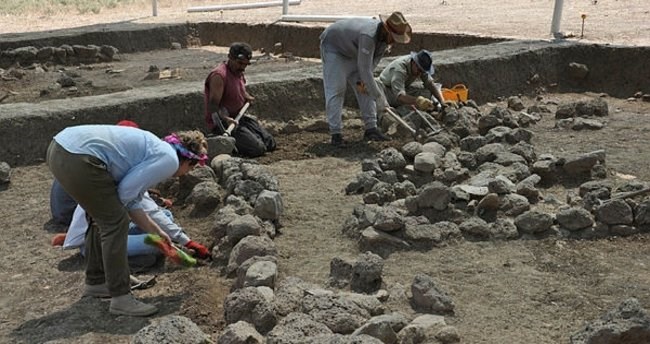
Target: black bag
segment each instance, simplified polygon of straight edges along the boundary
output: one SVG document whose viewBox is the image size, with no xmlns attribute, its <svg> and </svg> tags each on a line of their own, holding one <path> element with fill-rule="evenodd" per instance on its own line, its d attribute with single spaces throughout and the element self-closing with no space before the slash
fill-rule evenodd
<svg viewBox="0 0 650 344">
<path fill-rule="evenodd" d="M 261 156 L 276 149 L 276 143 L 274 138 L 267 130 L 263 128 L 255 118 L 247 116 L 243 116 L 239 121 L 239 125 L 235 129 L 232 134 L 235 139 L 235 145 L 239 154 L 245 157 L 256 157 Z"/>
</svg>

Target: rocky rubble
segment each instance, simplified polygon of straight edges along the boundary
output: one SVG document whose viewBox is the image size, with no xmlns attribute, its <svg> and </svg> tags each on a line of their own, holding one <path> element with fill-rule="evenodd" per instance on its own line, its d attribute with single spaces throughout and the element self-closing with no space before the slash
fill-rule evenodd
<svg viewBox="0 0 650 344">
<path fill-rule="evenodd" d="M 193 207 L 192 213 L 199 217 L 214 214 L 215 221 L 213 231 L 217 243 L 213 249 L 214 266 L 233 279 L 232 290 L 224 302 L 226 328 L 219 336 L 218 343 L 391 343 L 459 343 L 460 336 L 455 328 L 446 324 L 444 315 L 454 313 L 454 302 L 437 284 L 433 278 L 424 274 L 415 276 L 409 293 L 403 286 L 392 286 L 388 292 L 382 277 L 383 258 L 370 252 L 362 253 L 354 261 L 335 257 L 330 264 L 330 276 L 323 287 L 289 276 L 279 280 L 278 275 L 278 252 L 273 240 L 281 227 L 280 220 L 284 209 L 277 180 L 264 166 L 250 160 L 221 155 L 214 158 L 209 167 L 196 168 L 177 182 L 160 186 L 168 192 L 177 194 L 182 202 Z M 183 317 L 167 317 L 137 333 L 133 340 L 142 343 L 154 342 L 164 333 L 172 335 L 179 332 L 196 333 L 195 324 Z M 402 309 L 410 306 L 413 311 L 406 314 L 391 311 L 386 302 L 390 299 L 394 302 L 404 302 Z M 178 343 L 208 343 L 205 335 L 198 331 L 192 338 L 178 339 Z M 391 226 L 386 218 L 386 228 Z"/>
<path fill-rule="evenodd" d="M 633 297 L 624 301 L 616 308 L 610 311 L 598 319 L 586 325 L 583 329 L 571 336 L 570 341 L 571 344 L 603 343 L 612 344 L 635 343 L 646 343 L 650 342 L 650 319 L 648 316 L 647 311 L 642 308 L 638 300 Z"/>
<path fill-rule="evenodd" d="M 6 69 L 15 65 L 26 67 L 36 63 L 46 64 L 45 63 L 64 65 L 68 65 L 89 64 L 119 60 L 118 48 L 108 45 L 97 46 L 95 45 L 69 45 L 65 44 L 58 47 L 47 46 L 39 48 L 30 46 L 7 50 L 0 52 L 0 68 Z"/>
<path fill-rule="evenodd" d="M 649 201 L 638 202 L 611 194 L 645 189 L 644 183 L 634 182 L 614 186 L 614 181 L 607 179 L 606 154 L 602 149 L 573 156 L 538 155 L 532 143 L 533 133 L 523 127 L 535 122 L 521 121 L 529 116 L 521 111 L 526 108 L 518 97 L 511 97 L 508 102 L 510 108 L 495 107 L 484 115 L 472 107 L 450 108 L 428 120 L 445 129 L 405 144 L 401 149 L 389 148 L 378 153 L 376 158 L 362 161 L 360 173 L 346 187 L 347 194 L 363 194 L 363 204 L 356 207 L 342 225 L 343 233 L 358 241 L 361 250 L 368 250 L 385 257 L 395 250 L 426 250 L 460 240 L 503 240 L 544 238 L 550 236 L 591 239 L 614 235 L 629 235 L 648 230 L 646 215 Z M 582 101 L 557 107 L 556 117 L 592 115 L 605 117 L 608 112 L 606 101 L 599 98 L 592 101 Z M 559 201 L 550 193 L 544 195 L 545 187 L 564 186 L 569 194 L 566 202 Z M 550 112 L 543 105 L 532 105 L 527 108 L 534 118 Z M 571 185 L 579 185 L 576 191 Z"/>
</svg>

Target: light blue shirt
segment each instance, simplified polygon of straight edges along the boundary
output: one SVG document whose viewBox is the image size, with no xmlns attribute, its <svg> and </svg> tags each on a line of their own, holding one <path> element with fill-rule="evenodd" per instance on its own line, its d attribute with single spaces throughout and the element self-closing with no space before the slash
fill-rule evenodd
<svg viewBox="0 0 650 344">
<path fill-rule="evenodd" d="M 121 201 L 128 209 L 142 209 L 142 197 L 147 189 L 173 176 L 179 166 L 178 156 L 174 148 L 152 133 L 136 128 L 112 125 L 82 125 L 66 128 L 54 137 L 55 141 L 70 153 L 91 155 L 99 159 L 106 164 L 107 170 L 118 184 L 117 191 Z"/>
</svg>

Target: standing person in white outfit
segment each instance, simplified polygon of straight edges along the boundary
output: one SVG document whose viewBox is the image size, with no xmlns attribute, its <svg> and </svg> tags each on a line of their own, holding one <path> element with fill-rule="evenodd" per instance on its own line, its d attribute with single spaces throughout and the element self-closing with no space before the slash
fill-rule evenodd
<svg viewBox="0 0 650 344">
<path fill-rule="evenodd" d="M 331 145 L 339 146 L 344 143 L 342 132 L 342 111 L 347 83 L 353 88 L 360 108 L 365 128 L 364 139 L 374 141 L 385 141 L 390 139 L 377 129 L 377 108 L 382 111 L 387 107 L 387 103 L 382 93 L 375 83 L 373 72 L 390 44 L 395 43 L 405 44 L 410 42 L 412 28 L 400 12 L 395 12 L 386 18 L 380 15 L 380 19 L 343 19 L 332 24 L 320 35 L 320 43 L 321 59 L 323 63 L 323 77 L 327 119 L 331 136 Z"/>
</svg>

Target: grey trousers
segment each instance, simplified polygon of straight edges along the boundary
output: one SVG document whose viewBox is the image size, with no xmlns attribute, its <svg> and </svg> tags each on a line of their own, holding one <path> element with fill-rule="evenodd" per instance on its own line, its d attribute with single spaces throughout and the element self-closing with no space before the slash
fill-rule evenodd
<svg viewBox="0 0 650 344">
<path fill-rule="evenodd" d="M 357 92 L 356 82 L 360 80 L 356 59 L 349 59 L 335 53 L 327 52 L 321 43 L 321 57 L 323 65 L 323 75 L 324 91 L 326 106 L 326 114 L 329 126 L 330 134 L 341 134 L 343 125 L 342 120 L 342 114 L 347 84 L 351 87 L 356 97 L 361 113 L 365 129 L 377 128 L 377 113 L 375 99 L 365 94 Z"/>
<path fill-rule="evenodd" d="M 106 283 L 112 298 L 130 293 L 130 283 L 127 253 L 127 243 L 129 216 L 118 195 L 116 183 L 107 170 L 106 165 L 98 158 L 88 155 L 70 153 L 53 140 L 48 147 L 46 161 L 53 175 L 60 183 L 68 194 L 74 198 L 93 220 L 96 225 L 91 225 L 86 235 L 86 284 L 93 285 Z"/>
</svg>

